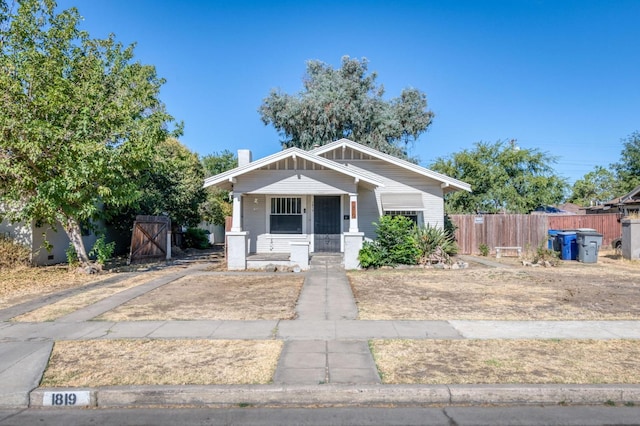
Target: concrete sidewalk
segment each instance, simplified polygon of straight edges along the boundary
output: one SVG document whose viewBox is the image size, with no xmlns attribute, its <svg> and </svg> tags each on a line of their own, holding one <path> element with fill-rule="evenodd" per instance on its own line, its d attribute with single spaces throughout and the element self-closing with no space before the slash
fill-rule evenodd
<svg viewBox="0 0 640 426">
<path fill-rule="evenodd" d="M 36 406 L 46 403 L 45 392 L 86 392 L 91 395 L 89 405 L 105 406 L 148 405 L 285 404 L 295 405 L 316 404 L 461 404 L 497 403 L 510 404 L 602 403 L 606 401 L 640 403 L 640 386 L 499 385 L 402 386 L 382 385 L 368 346 L 368 340 L 375 338 L 422 339 L 526 339 L 538 338 L 581 339 L 640 339 L 640 321 L 356 321 L 357 309 L 346 275 L 340 265 L 341 257 L 332 255 L 314 255 L 296 309 L 296 320 L 236 321 L 158 321 L 120 322 L 90 321 L 95 317 L 138 296 L 189 274 L 200 274 L 204 265 L 193 265 L 109 297 L 52 322 L 34 323 L 14 323 L 7 320 L 49 302 L 67 297 L 80 291 L 67 292 L 0 311 L 0 408 Z M 37 389 L 55 340 L 118 339 L 123 338 L 279 339 L 285 342 L 272 385 L 202 386 L 136 386 L 87 389 Z"/>
</svg>

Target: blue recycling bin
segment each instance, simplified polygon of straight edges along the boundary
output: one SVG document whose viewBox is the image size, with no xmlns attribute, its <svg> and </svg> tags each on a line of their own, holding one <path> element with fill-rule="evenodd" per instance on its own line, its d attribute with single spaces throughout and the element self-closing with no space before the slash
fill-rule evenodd
<svg viewBox="0 0 640 426">
<path fill-rule="evenodd" d="M 574 231 L 562 231 L 557 233 L 557 238 L 559 242 L 561 255 L 561 260 L 576 260 L 577 258 L 578 247 L 577 244 L 577 233 Z"/>
<path fill-rule="evenodd" d="M 560 251 L 559 240 L 558 242 L 557 235 L 559 231 L 560 233 L 560 230 L 550 229 L 548 231 L 548 249 L 551 250 L 556 251 Z"/>
</svg>

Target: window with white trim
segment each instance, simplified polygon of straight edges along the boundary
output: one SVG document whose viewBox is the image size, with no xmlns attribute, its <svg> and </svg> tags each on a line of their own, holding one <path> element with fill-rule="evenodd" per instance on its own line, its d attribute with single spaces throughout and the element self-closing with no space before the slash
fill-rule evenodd
<svg viewBox="0 0 640 426">
<path fill-rule="evenodd" d="M 418 222 L 418 218 L 419 212 L 417 211 L 405 211 L 395 210 L 393 211 L 385 211 L 385 215 L 391 216 L 392 217 L 399 216 L 403 216 L 408 218 L 413 221 L 417 226 Z"/>
<path fill-rule="evenodd" d="M 303 234 L 303 216 L 302 197 L 273 197 L 271 200 L 269 225 L 271 234 Z"/>
</svg>

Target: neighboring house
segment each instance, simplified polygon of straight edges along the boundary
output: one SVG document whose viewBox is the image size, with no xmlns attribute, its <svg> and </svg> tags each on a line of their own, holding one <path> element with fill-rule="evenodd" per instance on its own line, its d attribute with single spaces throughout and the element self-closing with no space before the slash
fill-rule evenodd
<svg viewBox="0 0 640 426">
<path fill-rule="evenodd" d="M 5 220 L 0 223 L 0 233 L 14 239 L 14 241 L 27 247 L 31 250 L 31 262 L 35 265 L 49 265 L 67 262 L 66 251 L 69 246 L 70 241 L 61 226 L 58 226 L 56 231 L 47 225 L 40 226 L 34 221 L 27 225 L 23 222 L 13 224 Z M 97 238 L 93 233 L 83 230 L 83 239 L 87 252 L 92 248 Z M 48 251 L 45 246 L 49 247 Z"/>
<path fill-rule="evenodd" d="M 640 214 L 640 186 L 638 186 L 625 195 L 603 203 L 599 205 L 586 208 L 586 214 L 618 213 L 622 216 L 627 216 L 635 214 Z"/>
<path fill-rule="evenodd" d="M 443 227 L 444 217 L 444 194 L 459 190 L 471 191 L 469 184 L 380 152 L 347 139 L 342 139 L 309 151 L 291 148 L 252 162 L 251 153 L 241 149 L 238 154 L 239 166 L 232 170 L 207 178 L 204 187 L 213 186 L 230 191 L 233 202 L 232 229 L 226 233 L 228 269 L 239 270 L 271 264 L 297 265 L 302 269 L 308 269 L 309 253 L 327 252 L 343 253 L 345 269 L 358 268 L 357 256 L 365 238 L 372 239 L 376 237 L 374 223 L 383 215 L 405 215 L 420 225 Z"/>
</svg>

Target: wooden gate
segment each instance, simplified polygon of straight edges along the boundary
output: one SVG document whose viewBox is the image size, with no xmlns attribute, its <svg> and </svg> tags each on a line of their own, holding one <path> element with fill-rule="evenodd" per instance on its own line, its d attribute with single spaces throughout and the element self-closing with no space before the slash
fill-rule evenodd
<svg viewBox="0 0 640 426">
<path fill-rule="evenodd" d="M 134 224 L 129 261 L 132 263 L 139 261 L 157 259 L 166 259 L 167 253 L 167 234 L 170 230 L 171 223 L 169 218 L 165 216 L 146 216 L 138 215 Z"/>
</svg>

